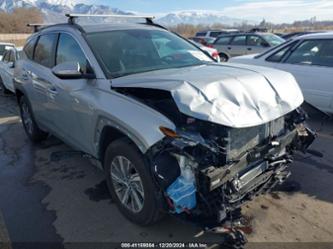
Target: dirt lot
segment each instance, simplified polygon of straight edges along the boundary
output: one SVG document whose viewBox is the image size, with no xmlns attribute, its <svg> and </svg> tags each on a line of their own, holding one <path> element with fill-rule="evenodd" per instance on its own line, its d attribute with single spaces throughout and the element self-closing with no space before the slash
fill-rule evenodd
<svg viewBox="0 0 333 249">
<path fill-rule="evenodd" d="M 37 146 L 30 143 L 24 133 L 19 119 L 14 96 L 0 96 L 0 240 L 16 242 L 76 242 L 80 243 L 87 242 L 161 241 L 190 241 L 217 242 L 221 240 L 220 236 L 208 234 L 195 239 L 200 229 L 168 216 L 156 226 L 142 228 L 132 224 L 125 219 L 109 199 L 102 172 L 91 164 L 88 159 L 78 156 L 67 146 L 53 137 Z M 333 244 L 303 244 L 299 242 L 333 242 L 333 133 L 333 122 L 328 120 L 323 121 L 322 116 L 316 115 L 311 118 L 310 123 L 320 134 L 312 148 L 324 154 L 323 158 L 298 154 L 292 168 L 292 175 L 287 182 L 270 195 L 262 196 L 247 204 L 243 211 L 251 221 L 253 231 L 248 237 L 250 243 L 248 248 L 267 248 L 268 245 L 283 249 L 282 245 L 293 245 L 293 248 L 317 248 L 333 248 Z M 272 243 L 266 244 L 257 242 L 280 242 L 280 244 Z M 298 242 L 290 244 L 284 242 Z"/>
</svg>

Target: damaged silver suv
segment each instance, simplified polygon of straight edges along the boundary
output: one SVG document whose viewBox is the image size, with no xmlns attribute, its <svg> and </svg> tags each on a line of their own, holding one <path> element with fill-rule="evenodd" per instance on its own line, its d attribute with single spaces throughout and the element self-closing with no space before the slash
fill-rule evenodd
<svg viewBox="0 0 333 249">
<path fill-rule="evenodd" d="M 70 23 L 42 27 L 29 38 L 24 48 L 25 57 L 16 64 L 14 83 L 24 128 L 29 138 L 34 141 L 42 141 L 51 133 L 78 150 L 90 155 L 101 162 L 112 198 L 122 212 L 129 220 L 142 225 L 154 223 L 166 212 L 193 221 L 223 223 L 230 220 L 243 203 L 283 182 L 290 173 L 288 168 L 295 150 L 305 151 L 314 139 L 314 134 L 304 125 L 305 115 L 299 107 L 303 101 L 303 96 L 293 76 L 286 72 L 260 67 L 232 64 L 219 64 L 188 41 L 155 24 L 147 17 L 147 23 L 128 24 L 79 25 L 70 18 Z"/>
</svg>

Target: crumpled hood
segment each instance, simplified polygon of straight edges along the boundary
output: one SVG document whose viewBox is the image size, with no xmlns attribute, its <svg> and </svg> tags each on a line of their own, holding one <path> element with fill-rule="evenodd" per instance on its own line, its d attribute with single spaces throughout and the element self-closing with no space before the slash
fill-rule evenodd
<svg viewBox="0 0 333 249">
<path fill-rule="evenodd" d="M 213 64 L 173 69 L 160 70 L 132 75 L 119 78 L 112 80 L 112 87 L 128 87 L 145 88 L 165 90 L 170 92 L 180 112 L 196 118 L 231 127 L 241 128 L 259 125 L 276 119 L 290 112 L 300 106 L 303 102 L 303 96 L 299 87 L 293 76 L 286 72 L 263 67 L 235 64 Z"/>
</svg>

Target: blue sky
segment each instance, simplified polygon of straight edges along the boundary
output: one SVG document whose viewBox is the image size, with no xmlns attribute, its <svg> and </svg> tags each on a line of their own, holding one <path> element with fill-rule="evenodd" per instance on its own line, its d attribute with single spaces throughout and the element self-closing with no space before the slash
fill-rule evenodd
<svg viewBox="0 0 333 249">
<path fill-rule="evenodd" d="M 318 20 L 333 20 L 333 0 L 103 0 L 94 1 L 90 0 L 82 0 L 91 3 L 109 5 L 124 10 L 157 15 L 157 16 L 171 12 L 187 10 L 211 10 L 221 12 L 227 16 L 245 19 L 256 20 L 260 20 L 264 18 L 269 21 L 276 22 L 291 22 L 295 20 L 304 20 L 316 16 Z"/>
<path fill-rule="evenodd" d="M 105 4 L 122 9 L 128 10 L 132 10 L 140 12 L 146 12 L 150 13 L 156 12 L 161 13 L 173 11 L 177 11 L 189 9 L 200 9 L 221 10 L 227 6 L 231 6 L 245 1 L 239 0 L 211 0 L 207 1 L 201 0 L 104 0 L 104 1 L 101 0 L 92 2 L 97 2 L 101 4 Z"/>
</svg>

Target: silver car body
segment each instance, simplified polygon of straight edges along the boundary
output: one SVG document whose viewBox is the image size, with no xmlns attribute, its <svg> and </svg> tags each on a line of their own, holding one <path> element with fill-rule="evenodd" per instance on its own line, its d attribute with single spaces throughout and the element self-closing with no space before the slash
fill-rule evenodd
<svg viewBox="0 0 333 249">
<path fill-rule="evenodd" d="M 257 125 L 276 119 L 297 108 L 302 102 L 303 98 L 297 84 L 291 75 L 280 71 L 256 67 L 213 64 L 209 66 L 164 70 L 118 78 L 111 81 L 106 78 L 94 55 L 79 31 L 67 25 L 58 25 L 42 31 L 38 34 L 48 33 L 66 33 L 71 35 L 82 48 L 96 75 L 96 79 L 90 80 L 84 79 L 67 81 L 59 79 L 53 74 L 52 70 L 25 58 L 20 60 L 15 71 L 15 81 L 16 87 L 29 95 L 32 107 L 38 124 L 76 148 L 92 155 L 98 158 L 98 142 L 104 126 L 112 126 L 124 132 L 135 142 L 142 152 L 146 151 L 165 136 L 158 128 L 164 126 L 174 130 L 175 124 L 162 114 L 138 101 L 115 91 L 111 87 L 135 87 L 165 89 L 171 92 L 181 112 L 198 118 L 233 127 L 245 127 Z M 101 27 L 91 26 L 85 28 L 87 32 L 109 30 L 110 26 L 106 25 Z M 112 29 L 121 29 L 122 26 L 111 25 Z M 276 84 L 282 80 L 283 84 Z"/>
<path fill-rule="evenodd" d="M 125 216 L 139 224 L 150 224 L 154 221 L 151 214 L 164 210 L 175 215 L 190 211 L 189 220 L 197 220 L 205 227 L 206 220 L 219 226 L 228 220 L 233 224 L 233 212 L 238 213 L 241 205 L 255 196 L 270 191 L 276 184 L 281 183 L 291 174 L 288 168 L 295 150 L 306 151 L 315 138 L 314 134 L 304 123 L 306 116 L 300 107 L 303 101 L 303 95 L 292 75 L 282 71 L 256 66 L 217 63 L 204 52 L 183 39 L 148 20 L 146 24 L 122 24 L 79 26 L 72 23 L 56 25 L 44 28 L 30 37 L 24 49 L 24 56 L 16 64 L 14 75 L 14 85 L 24 127 L 31 140 L 40 141 L 36 135 L 48 136 L 44 131 L 53 134 L 76 149 L 90 155 L 102 163 L 109 190 L 121 211 L 126 208 Z M 132 191 L 132 180 L 140 183 L 141 188 L 135 188 L 142 198 L 138 200 Z M 134 201 L 145 211 L 136 213 Z M 113 181 L 122 183 L 121 190 Z M 123 161 L 126 153 L 127 171 Z M 130 191 L 132 197 L 129 205 L 128 198 Z M 119 165 L 115 169 L 116 159 Z"/>
</svg>

